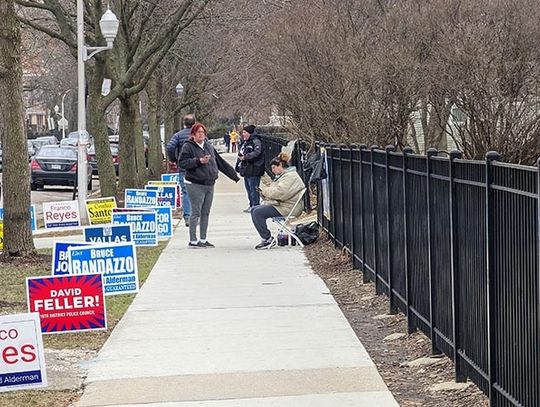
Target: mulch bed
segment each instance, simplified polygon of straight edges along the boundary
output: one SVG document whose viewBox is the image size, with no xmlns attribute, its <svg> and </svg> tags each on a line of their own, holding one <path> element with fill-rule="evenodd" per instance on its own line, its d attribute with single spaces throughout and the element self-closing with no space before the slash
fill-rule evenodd
<svg viewBox="0 0 540 407">
<path fill-rule="evenodd" d="M 51 255 L 41 254 L 35 253 L 29 255 L 20 257 L 12 256 L 6 256 L 0 255 L 0 264 L 6 264 L 13 267 L 19 267 L 23 268 L 32 267 L 42 267 L 49 270 L 51 263 Z"/>
<path fill-rule="evenodd" d="M 435 407 L 450 406 L 471 406 L 480 407 L 489 405 L 487 398 L 474 384 L 463 390 L 432 392 L 430 387 L 438 383 L 454 381 L 454 366 L 450 359 L 442 356 L 435 365 L 415 367 L 402 367 L 403 363 L 423 357 L 430 357 L 431 347 L 429 338 L 419 331 L 394 341 L 384 342 L 383 338 L 394 333 L 407 333 L 406 317 L 401 313 L 382 320 L 373 320 L 374 316 L 388 313 L 389 303 L 385 295 L 376 295 L 373 283 L 363 284 L 361 275 L 358 270 L 353 270 L 349 255 L 336 249 L 331 241 L 322 235 L 315 244 L 306 246 L 305 251 L 313 269 L 325 282 L 358 337 L 370 355 L 391 392 L 401 406 L 431 406 Z"/>
</svg>

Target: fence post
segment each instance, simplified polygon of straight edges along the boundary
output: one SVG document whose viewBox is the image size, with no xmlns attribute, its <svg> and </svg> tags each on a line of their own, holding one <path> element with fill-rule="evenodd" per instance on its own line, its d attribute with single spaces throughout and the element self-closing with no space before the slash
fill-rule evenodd
<svg viewBox="0 0 540 407">
<path fill-rule="evenodd" d="M 364 198 L 364 182 L 363 165 L 363 161 L 362 154 L 363 150 L 367 148 L 367 145 L 363 144 L 359 145 L 360 177 L 360 214 L 361 224 L 362 242 L 361 247 L 362 265 L 362 269 L 363 283 L 365 284 L 369 282 L 369 279 L 367 275 L 365 264 L 365 235 L 365 221 Z"/>
<path fill-rule="evenodd" d="M 462 359 L 459 354 L 460 342 L 460 328 L 459 324 L 460 312 L 459 285 L 458 266 L 458 235 L 459 233 L 457 225 L 457 206 L 455 200 L 455 160 L 461 158 L 461 152 L 454 150 L 449 153 L 449 178 L 450 188 L 449 192 L 450 220 L 450 242 L 451 262 L 450 266 L 451 274 L 452 296 L 452 321 L 453 337 L 454 341 L 453 346 L 454 373 L 456 382 L 462 382 L 466 381 L 466 376 L 461 372 L 465 372 Z"/>
<path fill-rule="evenodd" d="M 428 258 L 429 292 L 430 314 L 430 335 L 432 350 L 432 354 L 441 354 L 441 351 L 435 346 L 435 326 L 434 309 L 435 285 L 433 273 L 433 255 L 432 250 L 433 248 L 432 239 L 431 216 L 432 218 L 431 208 L 432 198 L 431 189 L 432 157 L 437 156 L 438 150 L 434 148 L 429 148 L 426 153 L 426 173 L 427 195 L 427 214 L 428 236 Z"/>
<path fill-rule="evenodd" d="M 415 328 L 411 318 L 410 301 L 411 279 L 408 261 L 409 257 L 408 248 L 408 233 L 407 210 L 407 156 L 413 153 L 412 148 L 406 147 L 403 151 L 403 162 L 402 166 L 403 170 L 403 191 L 404 203 L 403 207 L 404 221 L 404 255 L 405 259 L 404 263 L 406 286 L 406 307 L 407 323 L 408 333 L 410 334 L 414 332 Z"/>
<path fill-rule="evenodd" d="M 374 167 L 375 169 L 374 160 L 374 152 L 379 146 L 374 145 L 370 147 L 371 155 L 370 153 L 371 165 L 371 180 L 370 187 L 371 185 L 372 208 L 373 234 L 373 260 L 374 280 L 376 296 L 377 295 L 381 294 L 381 290 L 379 289 L 378 278 L 378 272 L 377 249 L 377 233 L 378 229 L 377 224 L 378 217 L 377 214 L 377 207 L 378 203 L 376 197 L 375 190 Z"/>
<path fill-rule="evenodd" d="M 394 301 L 393 292 L 392 265 L 392 237 L 391 216 L 390 193 L 389 163 L 389 154 L 395 150 L 394 146 L 390 145 L 385 148 L 385 178 L 386 186 L 385 190 L 387 206 L 387 222 L 386 226 L 387 232 L 387 254 L 388 276 L 388 282 L 389 290 L 388 294 L 389 300 L 389 314 L 397 314 L 398 311 Z"/>
<path fill-rule="evenodd" d="M 347 248 L 345 236 L 345 226 L 344 199 L 344 187 L 343 178 L 344 173 L 343 168 L 343 150 L 346 146 L 343 144 L 339 144 L 339 160 L 340 182 L 340 188 L 339 192 L 341 204 L 340 211 L 340 215 L 339 219 L 341 226 L 341 233 L 340 240 L 341 238 L 342 249 Z"/>
<path fill-rule="evenodd" d="M 355 268 L 355 234 L 354 221 L 355 217 L 354 204 L 354 191 L 353 184 L 354 180 L 353 175 L 353 150 L 356 146 L 352 144 L 349 148 L 349 169 L 350 191 L 350 197 L 349 201 L 351 213 L 350 211 L 350 218 L 351 238 L 350 245 L 353 268 Z"/>
<path fill-rule="evenodd" d="M 497 405 L 495 387 L 497 369 L 496 362 L 496 330 L 495 330 L 497 318 L 496 309 L 496 301 L 494 265 L 494 255 L 495 245 L 493 233 L 494 225 L 494 197 L 491 185 L 493 182 L 493 173 L 492 162 L 500 159 L 499 153 L 491 151 L 486 154 L 485 180 L 486 184 L 486 268 L 486 274 L 488 302 L 487 300 L 488 337 L 489 394 L 490 406 L 493 407 Z"/>
<path fill-rule="evenodd" d="M 335 227 L 336 217 L 334 200 L 335 194 L 335 190 L 334 161 L 333 157 L 335 144 L 326 144 L 326 157 L 328 165 L 327 174 L 329 198 L 330 211 L 329 228 L 330 234 L 332 237 L 334 243 L 334 247 L 337 248 L 337 242 L 335 230 L 337 229 Z M 331 169 L 332 176 L 330 176 L 330 171 Z"/>
</svg>

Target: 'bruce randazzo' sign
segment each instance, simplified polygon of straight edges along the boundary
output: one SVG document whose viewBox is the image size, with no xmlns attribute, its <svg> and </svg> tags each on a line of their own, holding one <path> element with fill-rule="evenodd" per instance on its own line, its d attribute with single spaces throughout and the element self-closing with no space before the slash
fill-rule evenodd
<svg viewBox="0 0 540 407">
<path fill-rule="evenodd" d="M 75 227 L 80 226 L 80 216 L 78 202 L 76 201 L 64 201 L 58 202 L 43 203 L 43 209 L 44 225 L 46 229 L 52 228 Z"/>
</svg>

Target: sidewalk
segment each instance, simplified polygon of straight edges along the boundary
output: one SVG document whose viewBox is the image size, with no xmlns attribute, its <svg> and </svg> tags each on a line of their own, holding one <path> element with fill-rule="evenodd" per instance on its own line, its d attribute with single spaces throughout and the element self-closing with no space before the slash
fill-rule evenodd
<svg viewBox="0 0 540 407">
<path fill-rule="evenodd" d="M 177 226 L 174 237 L 163 252 L 146 283 L 96 358 L 85 365 L 88 370 L 84 394 L 76 406 L 178 406 L 239 407 L 266 406 L 293 407 L 398 406 L 384 384 L 375 367 L 324 284 L 311 270 L 301 250 L 296 247 L 257 251 L 253 248 L 259 241 L 248 214 L 242 213 L 247 203 L 242 183 L 235 184 L 221 176 L 216 189 L 210 224 L 209 240 L 216 245 L 216 249 L 187 249 L 187 228 L 182 225 Z"/>
</svg>

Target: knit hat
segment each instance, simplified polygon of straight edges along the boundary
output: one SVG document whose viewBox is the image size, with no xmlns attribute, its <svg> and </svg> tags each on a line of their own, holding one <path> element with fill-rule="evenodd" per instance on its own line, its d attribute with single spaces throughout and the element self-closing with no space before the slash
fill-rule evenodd
<svg viewBox="0 0 540 407">
<path fill-rule="evenodd" d="M 248 125 L 244 127 L 243 130 L 249 133 L 249 134 L 253 134 L 255 131 L 256 126 L 252 125 Z"/>
</svg>

